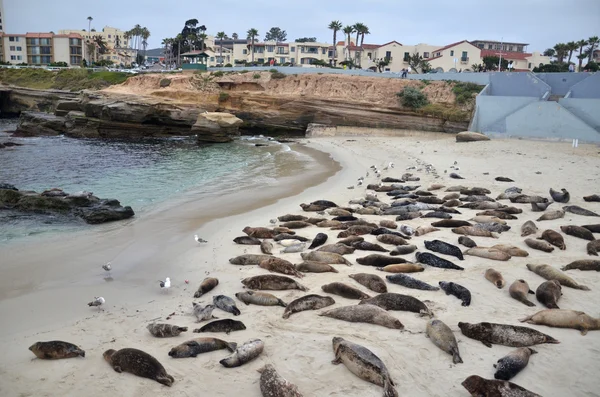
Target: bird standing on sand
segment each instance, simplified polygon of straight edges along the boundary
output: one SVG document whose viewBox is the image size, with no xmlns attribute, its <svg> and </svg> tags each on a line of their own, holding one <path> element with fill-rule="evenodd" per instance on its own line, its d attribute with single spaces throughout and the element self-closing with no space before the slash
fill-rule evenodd
<svg viewBox="0 0 600 397">
<path fill-rule="evenodd" d="M 105 303 L 105 299 L 102 297 L 94 297 L 94 299 L 93 301 L 88 303 L 88 306 L 93 307 L 97 307 L 101 310 L 104 310 L 100 307 Z"/>
<path fill-rule="evenodd" d="M 170 278 L 168 277 L 166 277 L 164 281 L 159 280 L 159 283 L 161 290 L 167 290 L 169 289 L 171 285 Z"/>
<path fill-rule="evenodd" d="M 102 265 L 102 267 L 106 272 L 110 272 L 112 269 L 111 262 L 109 262 L 104 265 Z"/>
<path fill-rule="evenodd" d="M 277 223 L 277 219 L 271 219 L 270 222 L 272 224 L 276 224 Z"/>
<path fill-rule="evenodd" d="M 195 241 L 199 243 L 207 243 L 207 241 L 202 239 L 197 236 L 199 235 L 194 235 Z"/>
</svg>

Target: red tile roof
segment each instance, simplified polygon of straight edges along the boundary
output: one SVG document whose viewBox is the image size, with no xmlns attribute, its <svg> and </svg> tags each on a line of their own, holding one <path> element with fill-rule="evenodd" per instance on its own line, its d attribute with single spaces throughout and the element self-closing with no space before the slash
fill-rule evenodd
<svg viewBox="0 0 600 397">
<path fill-rule="evenodd" d="M 503 58 L 511 60 L 525 60 L 533 54 L 529 53 L 515 52 L 510 52 L 497 50 L 481 49 L 481 57 L 492 56 L 499 56 L 501 53 Z"/>
<path fill-rule="evenodd" d="M 402 44 L 396 41 L 391 41 L 389 42 L 381 45 L 378 47 L 382 47 L 384 46 L 395 43 L 400 45 L 401 47 L 402 45 Z"/>
<path fill-rule="evenodd" d="M 28 38 L 51 38 L 53 37 L 53 33 L 32 33 L 29 32 L 24 35 Z"/>
<path fill-rule="evenodd" d="M 439 49 L 438 49 L 431 52 L 434 53 L 440 52 L 453 47 L 460 44 L 465 43 L 467 43 L 478 49 L 480 48 L 475 46 L 467 40 L 461 40 L 463 41 L 453 43 Z"/>
</svg>

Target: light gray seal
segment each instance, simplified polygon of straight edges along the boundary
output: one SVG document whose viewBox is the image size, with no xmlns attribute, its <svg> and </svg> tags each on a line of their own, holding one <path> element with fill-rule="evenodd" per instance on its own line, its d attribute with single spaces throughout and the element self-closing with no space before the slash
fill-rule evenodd
<svg viewBox="0 0 600 397">
<path fill-rule="evenodd" d="M 439 348 L 443 351 L 453 356 L 453 364 L 464 363 L 460 355 L 456 339 L 452 331 L 446 324 L 439 320 L 435 319 L 432 319 L 427 322 L 426 329 L 426 336 Z"/>
</svg>

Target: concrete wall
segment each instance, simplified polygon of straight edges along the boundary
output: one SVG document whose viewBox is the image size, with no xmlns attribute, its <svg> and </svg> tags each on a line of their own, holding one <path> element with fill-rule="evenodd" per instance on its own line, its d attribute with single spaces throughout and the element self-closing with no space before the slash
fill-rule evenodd
<svg viewBox="0 0 600 397">
<path fill-rule="evenodd" d="M 490 95 L 495 96 L 517 96 L 542 98 L 547 91 L 550 91 L 550 86 L 540 80 L 530 73 L 493 73 L 490 77 L 491 88 L 490 89 Z"/>
<path fill-rule="evenodd" d="M 577 139 L 586 142 L 600 142 L 600 133 L 591 127 L 557 102 L 539 101 L 530 104 L 510 115 L 506 119 L 506 131 L 504 135 L 534 138 Z"/>
<path fill-rule="evenodd" d="M 600 99 L 600 73 L 595 73 L 587 78 L 572 86 L 571 88 L 569 98 L 591 98 Z"/>
<path fill-rule="evenodd" d="M 437 132 L 416 131 L 412 130 L 385 128 L 355 127 L 356 126 L 332 126 L 321 124 L 312 123 L 308 125 L 306 132 L 306 137 L 321 137 L 344 136 L 378 136 L 393 137 L 416 136 L 421 136 L 425 134 L 429 136 Z M 439 134 L 443 134 L 441 131 Z"/>
<path fill-rule="evenodd" d="M 559 100 L 559 103 L 575 115 L 581 119 L 597 131 L 600 132 L 600 99 L 569 98 L 564 98 Z"/>
<path fill-rule="evenodd" d="M 509 115 L 533 102 L 540 101 L 535 97 L 522 97 L 506 96 L 500 97 L 480 95 L 476 96 L 477 120 L 472 125 L 470 130 L 484 133 L 491 132 L 505 132 L 505 123 L 501 122 Z"/>
<path fill-rule="evenodd" d="M 567 94 L 571 87 L 583 80 L 591 75 L 591 73 L 536 73 L 535 76 L 542 80 L 551 87 L 551 94 L 563 96 Z"/>
<path fill-rule="evenodd" d="M 414 74 L 408 75 L 408 79 L 419 80 L 430 80 L 434 81 L 445 80 L 452 80 L 464 82 L 470 82 L 475 83 L 481 85 L 487 85 L 490 81 L 490 77 L 493 73 L 435 73 L 433 74 Z"/>
</svg>

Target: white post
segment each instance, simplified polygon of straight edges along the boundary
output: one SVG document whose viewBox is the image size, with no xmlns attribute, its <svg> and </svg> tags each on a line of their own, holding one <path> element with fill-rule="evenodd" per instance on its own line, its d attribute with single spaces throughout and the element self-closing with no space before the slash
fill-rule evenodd
<svg viewBox="0 0 600 397">
<path fill-rule="evenodd" d="M 501 71 L 501 67 L 502 53 L 503 37 L 501 39 L 500 49 L 499 58 L 498 71 Z"/>
</svg>

